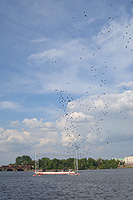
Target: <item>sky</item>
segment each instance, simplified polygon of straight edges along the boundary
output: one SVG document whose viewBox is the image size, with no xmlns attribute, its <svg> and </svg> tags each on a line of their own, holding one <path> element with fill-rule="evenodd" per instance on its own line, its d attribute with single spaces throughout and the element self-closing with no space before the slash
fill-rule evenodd
<svg viewBox="0 0 133 200">
<path fill-rule="evenodd" d="M 133 155 L 133 37 L 133 2 L 130 0 L 91 0 L 27 0 L 0 0 L 0 97 L 0 165 L 5 164 L 14 163 L 16 156 L 29 155 L 33 160 L 36 152 L 75 152 L 79 158 L 84 157 L 91 157 L 95 159 L 101 158 L 105 159 L 118 158 Z"/>
</svg>

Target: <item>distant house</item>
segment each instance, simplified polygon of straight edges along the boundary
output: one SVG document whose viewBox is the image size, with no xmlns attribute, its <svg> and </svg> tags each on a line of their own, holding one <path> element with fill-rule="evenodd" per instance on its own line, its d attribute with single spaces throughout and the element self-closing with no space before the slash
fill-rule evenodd
<svg viewBox="0 0 133 200">
<path fill-rule="evenodd" d="M 133 156 L 128 156 L 124 158 L 125 164 L 133 164 Z"/>
</svg>

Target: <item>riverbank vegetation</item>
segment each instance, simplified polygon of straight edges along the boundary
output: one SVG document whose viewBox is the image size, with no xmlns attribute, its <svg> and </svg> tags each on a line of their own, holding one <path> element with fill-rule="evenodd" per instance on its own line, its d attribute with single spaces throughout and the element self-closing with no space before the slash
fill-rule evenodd
<svg viewBox="0 0 133 200">
<path fill-rule="evenodd" d="M 109 169 L 113 168 L 113 169 L 118 167 L 120 162 L 119 160 L 111 159 L 112 160 L 105 159 L 105 160 L 100 158 L 96 160 L 92 158 L 80 158 L 82 159 L 78 159 L 78 168 L 79 170 L 96 169 Z M 67 169 L 73 169 L 74 167 L 74 158 L 62 159 L 61 160 L 59 159 L 53 158 L 55 159 L 50 159 L 46 157 L 42 157 L 44 158 L 39 159 L 39 168 L 42 169 L 49 170 L 62 169 L 66 168 Z M 34 169 L 35 167 L 35 161 L 30 158 L 30 156 L 23 155 L 22 157 L 18 156 L 15 163 L 17 165 L 33 165 Z"/>
</svg>

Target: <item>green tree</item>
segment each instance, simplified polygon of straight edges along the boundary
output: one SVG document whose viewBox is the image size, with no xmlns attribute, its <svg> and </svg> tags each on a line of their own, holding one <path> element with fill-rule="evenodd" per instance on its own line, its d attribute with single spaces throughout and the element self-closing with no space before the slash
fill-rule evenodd
<svg viewBox="0 0 133 200">
<path fill-rule="evenodd" d="M 66 161 L 66 167 L 70 169 L 73 169 L 74 165 L 74 158 L 68 158 Z"/>
<path fill-rule="evenodd" d="M 87 165 L 87 159 L 85 158 L 81 158 L 83 159 L 80 159 L 78 163 L 79 163 L 78 166 L 80 170 L 84 170 L 88 168 Z"/>
<path fill-rule="evenodd" d="M 99 168 L 103 163 L 103 161 L 100 157 L 99 160 L 98 158 L 96 162 L 97 164 L 97 168 Z"/>
<path fill-rule="evenodd" d="M 101 164 L 99 167 L 99 169 L 106 169 L 106 165 L 105 164 Z"/>
<path fill-rule="evenodd" d="M 87 168 L 93 169 L 91 168 L 95 169 L 97 165 L 96 161 L 94 160 L 96 159 L 88 158 L 87 163 Z"/>
<path fill-rule="evenodd" d="M 31 160 L 30 156 L 26 155 L 21 156 L 23 157 L 19 156 L 17 157 L 15 161 L 15 164 L 18 165 L 28 165 L 32 164 L 32 158 Z"/>
<path fill-rule="evenodd" d="M 53 169 L 58 169 L 59 161 L 59 159 L 54 158 L 52 161 Z"/>
<path fill-rule="evenodd" d="M 50 159 L 46 157 L 43 157 L 43 158 L 39 160 L 39 162 L 40 168 L 47 169 L 49 169 L 50 165 Z"/>
<path fill-rule="evenodd" d="M 32 164 L 32 160 L 30 156 L 26 155 L 23 155 L 22 157 L 22 161 L 23 165 L 31 165 Z"/>
<path fill-rule="evenodd" d="M 21 165 L 22 163 L 22 157 L 18 156 L 15 161 L 15 165 Z"/>
</svg>

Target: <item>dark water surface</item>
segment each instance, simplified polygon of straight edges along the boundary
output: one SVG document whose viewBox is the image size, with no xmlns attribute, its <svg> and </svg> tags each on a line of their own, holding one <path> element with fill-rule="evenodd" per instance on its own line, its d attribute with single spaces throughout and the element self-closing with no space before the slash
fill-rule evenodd
<svg viewBox="0 0 133 200">
<path fill-rule="evenodd" d="M 15 200 L 14 199 L 20 200 L 21 199 L 27 200 L 31 199 L 35 200 L 39 199 L 40 200 L 50 200 L 54 199 L 59 200 L 71 200 L 76 199 L 76 200 L 80 199 L 87 200 L 85 199 L 92 200 L 105 200 L 103 199 L 112 200 L 110 199 L 117 200 L 133 200 L 133 169 L 114 169 L 110 170 L 95 170 L 81 171 L 79 176 L 57 175 L 53 175 L 33 176 L 34 172 L 0 172 L 0 200 L 9 199 Z"/>
</svg>

